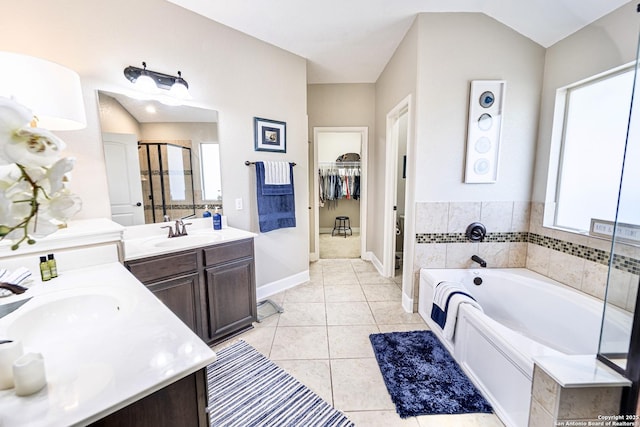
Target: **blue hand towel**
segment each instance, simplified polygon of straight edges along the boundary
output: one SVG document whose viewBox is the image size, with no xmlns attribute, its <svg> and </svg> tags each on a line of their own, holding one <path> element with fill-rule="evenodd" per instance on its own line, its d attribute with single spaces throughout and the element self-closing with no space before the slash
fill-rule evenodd
<svg viewBox="0 0 640 427">
<path fill-rule="evenodd" d="M 294 195 L 293 166 L 289 164 L 290 184 L 286 185 L 265 185 L 264 162 L 256 162 L 257 202 L 260 232 L 266 232 L 281 228 L 296 227 Z"/>
</svg>

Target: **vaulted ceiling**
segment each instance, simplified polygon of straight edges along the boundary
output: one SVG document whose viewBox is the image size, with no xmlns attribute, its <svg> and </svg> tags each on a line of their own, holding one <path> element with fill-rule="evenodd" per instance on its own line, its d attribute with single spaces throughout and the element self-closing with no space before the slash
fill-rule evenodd
<svg viewBox="0 0 640 427">
<path fill-rule="evenodd" d="M 308 83 L 368 83 L 375 82 L 409 28 L 416 14 L 423 12 L 481 12 L 499 21 L 543 46 L 548 47 L 626 3 L 630 0 L 365 0 L 167 0 L 173 3 L 247 34 L 308 59 Z"/>
</svg>

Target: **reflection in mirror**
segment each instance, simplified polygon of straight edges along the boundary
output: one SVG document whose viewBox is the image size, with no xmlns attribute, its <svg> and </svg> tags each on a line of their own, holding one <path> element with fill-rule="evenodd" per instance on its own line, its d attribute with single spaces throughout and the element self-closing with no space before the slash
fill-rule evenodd
<svg viewBox="0 0 640 427">
<path fill-rule="evenodd" d="M 222 195 L 216 111 L 188 106 L 168 106 L 152 100 L 139 100 L 111 92 L 99 91 L 98 98 L 112 217 L 114 221 L 126 226 L 201 216 L 206 205 L 222 207 Z"/>
</svg>

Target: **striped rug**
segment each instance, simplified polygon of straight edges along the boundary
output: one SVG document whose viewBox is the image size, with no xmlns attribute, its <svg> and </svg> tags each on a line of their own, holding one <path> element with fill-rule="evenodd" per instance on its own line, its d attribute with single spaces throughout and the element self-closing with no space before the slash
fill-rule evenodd
<svg viewBox="0 0 640 427">
<path fill-rule="evenodd" d="M 211 427 L 264 427 L 269 426 L 340 427 L 355 426 L 345 416 L 252 347 L 243 341 L 239 341 L 217 352 L 217 360 L 207 368 L 208 384 L 208 409 Z"/>
</svg>

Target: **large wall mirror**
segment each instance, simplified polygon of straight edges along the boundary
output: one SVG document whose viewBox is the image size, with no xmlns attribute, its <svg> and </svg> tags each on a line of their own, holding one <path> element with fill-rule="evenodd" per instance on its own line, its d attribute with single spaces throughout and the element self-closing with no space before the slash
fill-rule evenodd
<svg viewBox="0 0 640 427">
<path fill-rule="evenodd" d="M 138 100 L 119 93 L 98 91 L 98 97 L 102 135 L 107 173 L 112 220 L 125 226 L 159 222 L 201 216 L 205 208 L 222 207 L 222 196 L 217 119 L 217 111 L 183 105 L 171 106 L 152 100 Z"/>
</svg>

